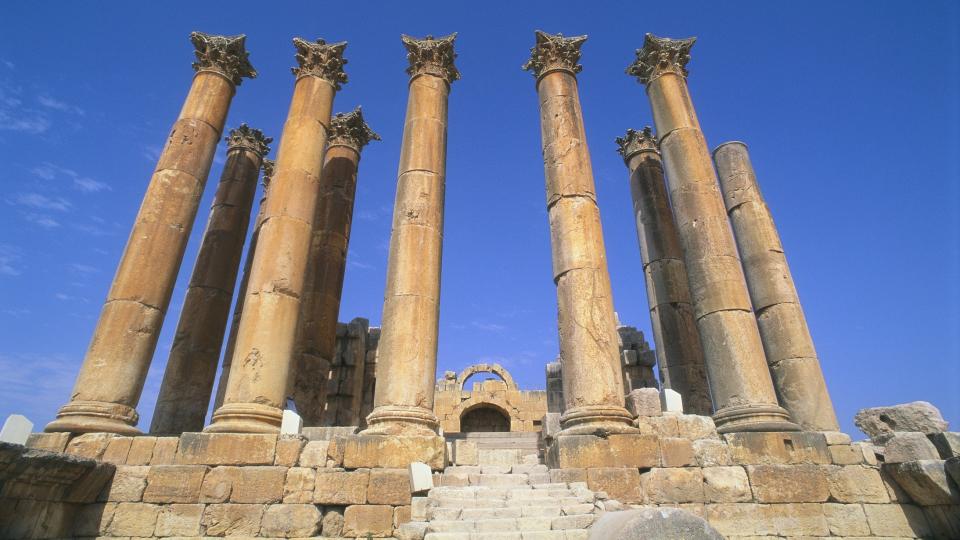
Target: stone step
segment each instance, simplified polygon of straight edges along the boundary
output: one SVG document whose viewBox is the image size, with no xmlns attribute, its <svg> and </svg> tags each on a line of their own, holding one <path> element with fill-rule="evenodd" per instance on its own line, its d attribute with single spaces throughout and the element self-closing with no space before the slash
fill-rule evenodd
<svg viewBox="0 0 960 540">
<path fill-rule="evenodd" d="M 455 532 L 476 532 L 480 533 L 491 532 L 544 531 L 586 529 L 597 519 L 595 514 L 580 514 L 567 516 L 549 517 L 490 518 L 480 519 L 431 520 L 426 529 L 426 533 Z"/>
<path fill-rule="evenodd" d="M 554 531 L 549 531 L 498 532 L 490 533 L 465 532 L 445 533 L 428 533 L 423 540 L 587 540 L 589 536 L 589 531 L 585 530 L 560 530 Z"/>
<path fill-rule="evenodd" d="M 586 504 L 593 504 L 594 501 L 588 501 L 581 497 L 571 496 L 565 496 L 563 497 L 548 497 L 524 499 L 504 499 L 500 498 L 478 499 L 439 498 L 433 499 L 436 503 L 435 508 L 498 508 L 516 506 L 552 506 L 557 505 L 562 506 Z"/>
</svg>

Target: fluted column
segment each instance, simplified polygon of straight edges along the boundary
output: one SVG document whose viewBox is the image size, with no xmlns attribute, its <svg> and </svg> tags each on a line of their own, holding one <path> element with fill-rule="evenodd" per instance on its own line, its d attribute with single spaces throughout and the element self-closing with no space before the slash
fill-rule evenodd
<svg viewBox="0 0 960 540">
<path fill-rule="evenodd" d="M 642 131 L 628 130 L 624 137 L 615 139 L 630 173 L 630 186 L 659 369 L 663 385 L 682 394 L 685 412 L 702 415 L 712 415 L 712 406 L 701 344 L 695 321 L 681 245 L 667 193 L 662 164 L 657 141 L 650 127 L 645 127 Z"/>
<path fill-rule="evenodd" d="M 227 138 L 228 146 L 226 161 L 188 288 L 158 397 L 150 430 L 151 434 L 174 434 L 202 430 L 208 406 L 236 282 L 236 278 L 263 156 L 269 151 L 270 138 L 264 137 L 261 131 L 242 124 L 239 128 L 232 130 Z"/>
<path fill-rule="evenodd" d="M 363 147 L 372 140 L 380 140 L 379 136 L 366 125 L 360 107 L 349 113 L 339 113 L 331 119 L 328 146 L 320 179 L 319 199 L 317 203 L 300 322 L 296 367 L 292 377 L 292 394 L 298 411 L 307 426 L 321 425 L 321 417 L 324 409 L 330 365 L 336 349 L 337 320 L 339 312 L 354 205 L 359 161 Z M 363 362 L 359 362 L 356 368 L 361 370 L 357 380 L 362 384 Z M 359 399 L 362 388 L 357 388 L 353 394 Z"/>
<path fill-rule="evenodd" d="M 741 142 L 729 142 L 721 145 L 713 152 L 725 204 L 734 232 L 766 356 L 780 403 L 803 429 L 814 431 L 838 431 L 839 427 L 815 349 L 775 224 L 759 188 L 746 145 Z"/>
<path fill-rule="evenodd" d="M 673 40 L 646 34 L 643 49 L 637 50 L 637 59 L 626 71 L 645 85 L 652 107 L 669 184 L 671 202 L 684 256 L 697 324 L 704 352 L 715 410 L 714 419 L 720 432 L 797 430 L 797 426 L 789 421 L 788 414 L 778 404 L 739 259 L 708 148 L 697 119 L 686 84 L 686 66 L 694 39 Z"/>
<path fill-rule="evenodd" d="M 107 432 L 132 435 L 141 433 L 135 426 L 139 417 L 135 409 L 139 400 L 213 158 L 235 89 L 244 77 L 255 77 L 256 73 L 247 58 L 243 36 L 224 37 L 194 32 L 191 36 L 197 60 L 193 65 L 196 74 L 180 114 L 172 129 L 144 197 L 69 402 L 58 411 L 57 418 L 46 427 L 46 431 Z"/>
<path fill-rule="evenodd" d="M 347 79 L 342 68 L 346 62 L 342 56 L 346 43 L 326 44 L 322 39 L 312 43 L 295 37 L 298 67 L 292 69 L 296 80 L 291 104 L 278 151 L 275 169 L 254 256 L 223 404 L 213 415 L 213 423 L 205 429 L 212 432 L 277 432 L 281 422 L 293 356 L 321 173 L 334 94 Z"/>
<path fill-rule="evenodd" d="M 619 343 L 596 193 L 581 111 L 576 74 L 582 69 L 578 62 L 586 36 L 568 38 L 536 31 L 536 44 L 531 50 L 531 58 L 522 68 L 533 72 L 539 98 L 547 206 L 550 225 L 554 280 L 557 288 L 559 338 L 565 408 L 560 420 L 564 433 L 631 432 L 631 416 L 624 406 L 624 393 Z"/>
<path fill-rule="evenodd" d="M 436 371 L 444 201 L 448 95 L 451 83 L 461 76 L 454 65 L 454 42 L 456 33 L 446 37 L 435 39 L 430 35 L 421 40 L 402 35 L 402 41 L 408 52 L 409 95 L 403 134 L 389 254 L 381 336 L 379 344 L 375 408 L 368 417 L 368 434 L 435 435 L 439 424 L 433 410 Z"/>
</svg>

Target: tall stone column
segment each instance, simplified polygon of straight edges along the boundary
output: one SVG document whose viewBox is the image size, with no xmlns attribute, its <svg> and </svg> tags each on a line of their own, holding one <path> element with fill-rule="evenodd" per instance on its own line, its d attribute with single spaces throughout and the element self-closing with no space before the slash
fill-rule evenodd
<svg viewBox="0 0 960 540">
<path fill-rule="evenodd" d="M 293 375 L 292 395 L 304 423 L 311 426 L 321 425 L 321 417 L 324 409 L 327 384 L 331 362 L 336 350 L 337 326 L 355 198 L 359 160 L 362 148 L 372 140 L 381 140 L 364 121 L 360 107 L 349 113 L 339 113 L 331 119 L 328 146 L 321 176 L 305 288 L 301 310 L 297 365 Z M 357 378 L 362 384 L 363 361 L 357 363 L 360 372 Z"/>
<path fill-rule="evenodd" d="M 251 231 L 249 244 L 233 313 L 224 351 L 221 372 L 214 401 L 214 410 L 218 409 L 223 403 L 239 326 L 242 311 L 254 255 L 256 251 L 257 241 L 260 229 L 264 219 L 265 204 L 275 164 L 275 160 L 263 159 L 261 168 L 263 173 L 261 182 L 262 192 L 257 214 Z"/>
<path fill-rule="evenodd" d="M 389 254 L 374 409 L 368 418 L 367 434 L 436 435 L 439 424 L 433 410 L 437 355 L 445 174 L 448 97 L 451 83 L 461 77 L 454 64 L 454 42 L 456 34 L 437 39 L 430 36 L 420 40 L 404 35 L 402 41 L 408 52 L 409 95 L 403 134 Z"/>
<path fill-rule="evenodd" d="M 202 430 L 209 403 L 234 291 L 236 279 L 262 159 L 269 151 L 270 138 L 264 137 L 262 131 L 243 125 L 229 132 L 226 161 L 188 288 L 158 397 L 150 430 L 151 434 L 177 434 Z"/>
<path fill-rule="evenodd" d="M 136 427 L 139 416 L 135 409 L 138 403 L 211 165 L 235 89 L 244 77 L 254 78 L 257 74 L 247 59 L 243 36 L 216 36 L 195 32 L 190 35 L 197 60 L 193 65 L 196 74 L 180 114 L 172 129 L 151 179 L 69 401 L 45 429 L 51 432 L 105 432 L 133 435 L 141 433 Z"/>
<path fill-rule="evenodd" d="M 582 68 L 578 63 L 586 36 L 568 38 L 536 31 L 536 44 L 531 50 L 531 58 L 522 68 L 533 72 L 539 97 L 547 205 L 551 235 L 554 280 L 557 288 L 559 337 L 565 409 L 560 419 L 564 434 L 632 431 L 632 417 L 624 406 L 624 392 L 619 343 L 596 193 L 581 111 L 576 75 Z"/>
<path fill-rule="evenodd" d="M 636 61 L 626 70 L 646 86 L 660 140 L 660 148 L 667 171 L 671 200 L 684 257 L 697 325 L 704 352 L 715 411 L 714 419 L 720 432 L 765 431 L 792 431 L 798 428 L 778 404 L 733 237 L 727 218 L 710 155 L 690 98 L 686 83 L 686 66 L 695 38 L 676 40 L 646 34 L 644 46 L 636 52 Z"/>
<path fill-rule="evenodd" d="M 815 349 L 775 224 L 759 188 L 746 145 L 741 142 L 727 142 L 715 149 L 714 156 L 724 200 L 734 232 L 766 356 L 780 402 L 802 429 L 812 431 L 838 431 L 839 427 Z"/>
<path fill-rule="evenodd" d="M 292 364 L 320 179 L 334 95 L 347 78 L 342 68 L 346 62 L 342 56 L 346 43 L 326 44 L 322 39 L 312 43 L 295 37 L 298 66 L 292 70 L 296 78 L 291 104 L 278 151 L 276 164 L 252 265 L 223 404 L 213 415 L 213 423 L 205 429 L 211 432 L 277 432 L 280 426 Z"/>
<path fill-rule="evenodd" d="M 620 152 L 630 172 L 630 186 L 656 349 L 656 353 L 661 379 L 665 386 L 682 394 L 685 412 L 709 416 L 713 412 L 701 344 L 696 325 L 682 250 L 667 192 L 658 144 L 651 128 L 647 127 L 640 131 L 629 129 L 624 137 L 616 139 Z"/>
</svg>

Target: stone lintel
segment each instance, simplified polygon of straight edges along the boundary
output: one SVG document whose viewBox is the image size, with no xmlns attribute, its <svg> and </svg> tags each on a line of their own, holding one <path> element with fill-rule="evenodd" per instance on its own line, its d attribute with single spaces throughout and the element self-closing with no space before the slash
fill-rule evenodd
<svg viewBox="0 0 960 540">
<path fill-rule="evenodd" d="M 741 432 L 725 434 L 723 437 L 729 446 L 733 462 L 737 464 L 830 464 L 832 460 L 825 435 L 820 432 Z"/>
<path fill-rule="evenodd" d="M 456 32 L 438 39 L 429 34 L 424 39 L 419 39 L 406 35 L 401 35 L 402 42 L 407 51 L 407 58 L 410 65 L 405 71 L 412 79 L 417 76 L 427 74 L 442 78 L 449 84 L 456 80 L 460 79 L 460 73 L 454 64 L 457 55 L 454 50 L 454 42 L 457 36 Z"/>
<path fill-rule="evenodd" d="M 262 157 L 266 155 L 271 151 L 269 145 L 273 140 L 273 138 L 265 136 L 261 130 L 249 127 L 246 123 L 241 123 L 239 127 L 235 128 L 230 131 L 225 139 L 228 145 L 228 152 L 236 148 L 241 148 L 248 149 L 256 153 Z"/>
<path fill-rule="evenodd" d="M 688 74 L 686 66 L 690 59 L 690 51 L 697 37 L 682 39 L 660 38 L 648 32 L 645 36 L 643 48 L 635 50 L 636 59 L 626 70 L 627 74 L 638 78 L 639 83 L 648 84 L 665 73 L 673 73 L 685 78 Z"/>
<path fill-rule="evenodd" d="M 625 162 L 629 162 L 630 158 L 635 154 L 646 151 L 659 154 L 659 143 L 650 126 L 645 126 L 642 130 L 638 131 L 631 128 L 627 130 L 626 134 L 622 137 L 617 137 L 615 141 L 618 147 L 618 152 L 623 158 Z"/>
<path fill-rule="evenodd" d="M 359 153 L 371 140 L 381 141 L 380 136 L 372 130 L 363 118 L 361 107 L 360 106 L 348 113 L 338 113 L 333 116 L 330 122 L 330 131 L 328 137 L 328 146 L 341 145 L 350 147 Z"/>
<path fill-rule="evenodd" d="M 522 66 L 522 70 L 531 71 L 537 81 L 548 73 L 554 71 L 564 71 L 574 75 L 582 71 L 582 66 L 578 64 L 581 54 L 581 47 L 587 39 L 586 35 L 570 37 L 565 37 L 561 34 L 550 34 L 536 29 L 535 34 L 535 46 L 531 48 L 531 58 Z"/>
<path fill-rule="evenodd" d="M 321 39 L 311 42 L 298 37 L 292 40 L 297 51 L 296 56 L 298 67 L 290 68 L 292 72 L 298 79 L 305 76 L 314 76 L 329 82 L 336 90 L 340 90 L 342 84 L 347 82 L 348 78 L 342 67 L 349 62 L 342 57 L 348 42 L 341 42 L 328 44 L 325 40 Z"/>
<path fill-rule="evenodd" d="M 256 78 L 258 74 L 248 60 L 249 54 L 245 48 L 245 35 L 227 36 L 213 35 L 195 31 L 191 33 L 190 38 L 195 48 L 195 55 L 198 60 L 191 65 L 196 72 L 207 71 L 214 71 L 224 76 L 235 85 L 239 86 L 244 78 Z"/>
<path fill-rule="evenodd" d="M 337 465 L 348 469 L 369 468 L 405 468 L 414 462 L 426 463 L 432 470 L 439 471 L 444 469 L 446 460 L 446 448 L 445 439 L 440 436 L 404 436 L 359 434 L 333 438 L 328 458 L 338 461 Z"/>
<path fill-rule="evenodd" d="M 660 446 L 656 435 L 634 434 L 613 434 L 603 437 L 592 435 L 567 435 L 559 434 L 546 450 L 546 462 L 549 467 L 562 469 L 577 468 L 617 467 L 628 468 L 648 468 L 661 466 Z"/>
</svg>

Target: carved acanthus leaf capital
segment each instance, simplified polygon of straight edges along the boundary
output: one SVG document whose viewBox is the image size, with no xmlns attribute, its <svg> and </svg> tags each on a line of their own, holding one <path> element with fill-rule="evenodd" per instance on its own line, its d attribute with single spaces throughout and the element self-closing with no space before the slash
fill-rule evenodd
<svg viewBox="0 0 960 540">
<path fill-rule="evenodd" d="M 224 76 L 236 85 L 240 85 L 243 77 L 254 78 L 258 75 L 248 59 L 249 54 L 245 49 L 245 35 L 229 36 L 212 35 L 201 32 L 192 32 L 190 36 L 191 41 L 195 47 L 195 55 L 198 60 L 191 65 L 196 72 L 205 71 L 214 71 Z"/>
<path fill-rule="evenodd" d="M 262 172 L 263 170 L 262 179 L 262 184 L 265 191 L 268 189 L 274 173 L 275 165 L 275 160 L 269 159 L 263 159 L 261 164 Z"/>
<path fill-rule="evenodd" d="M 225 139 L 228 144 L 228 151 L 238 148 L 245 148 L 257 153 L 262 157 L 267 155 L 270 151 L 269 144 L 274 140 L 270 137 L 266 137 L 261 130 L 249 127 L 246 123 L 242 123 L 239 127 L 231 130 Z"/>
<path fill-rule="evenodd" d="M 690 60 L 690 51 L 696 40 L 695 37 L 680 39 L 661 38 L 647 32 L 642 49 L 636 49 L 636 60 L 627 68 L 626 73 L 637 77 L 642 84 L 647 84 L 665 73 L 674 73 L 682 77 L 686 77 L 688 73 L 685 66 Z"/>
<path fill-rule="evenodd" d="M 659 153 L 658 145 L 658 141 L 651 127 L 647 126 L 640 131 L 629 128 L 623 137 L 617 137 L 615 141 L 618 146 L 618 151 L 626 162 L 635 154 L 644 151 L 651 151 Z"/>
<path fill-rule="evenodd" d="M 360 106 L 348 113 L 338 113 L 331 118 L 330 125 L 330 133 L 328 139 L 328 146 L 337 145 L 344 145 L 355 149 L 358 153 L 372 140 L 381 140 L 380 136 L 371 129 L 364 120 Z"/>
<path fill-rule="evenodd" d="M 536 44 L 531 49 L 531 59 L 521 67 L 525 70 L 530 71 L 538 81 L 543 75 L 553 71 L 566 71 L 574 75 L 582 70 L 582 66 L 578 64 L 581 54 L 581 47 L 587 39 L 586 35 L 566 38 L 561 34 L 551 35 L 539 30 L 535 30 Z"/>
<path fill-rule="evenodd" d="M 417 39 L 407 35 L 401 35 L 401 39 L 408 52 L 407 57 L 409 65 L 405 72 L 412 78 L 420 75 L 427 74 L 442 78 L 449 84 L 456 80 L 460 79 L 460 73 L 454 64 L 457 55 L 454 51 L 454 43 L 457 33 L 455 32 L 447 36 L 435 39 L 431 34 L 422 39 Z"/>
<path fill-rule="evenodd" d="M 348 43 L 342 42 L 328 44 L 322 39 L 318 39 L 314 42 L 310 42 L 298 37 L 293 39 L 293 43 L 297 51 L 296 58 L 299 66 L 291 69 L 294 75 L 298 78 L 306 76 L 314 76 L 327 81 L 337 90 L 349 80 L 342 67 L 349 62 L 342 56 Z"/>
</svg>

